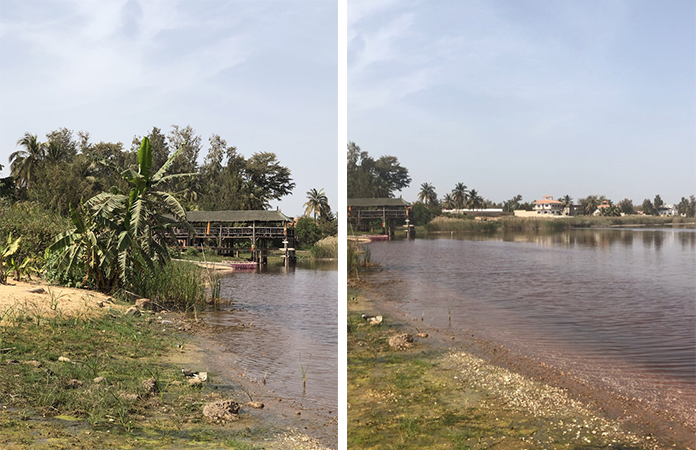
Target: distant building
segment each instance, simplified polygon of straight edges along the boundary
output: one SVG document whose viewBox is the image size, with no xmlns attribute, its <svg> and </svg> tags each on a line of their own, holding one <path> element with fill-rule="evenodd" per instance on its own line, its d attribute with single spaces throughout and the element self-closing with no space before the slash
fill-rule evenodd
<svg viewBox="0 0 696 450">
<path fill-rule="evenodd" d="M 611 203 L 607 200 L 603 200 L 597 207 L 597 209 L 592 214 L 596 216 L 601 214 L 603 210 L 612 207 Z"/>
<path fill-rule="evenodd" d="M 563 211 L 563 215 L 566 216 L 571 216 L 584 215 L 584 210 L 582 206 L 583 205 L 575 205 L 571 204 L 564 207 Z"/>
<path fill-rule="evenodd" d="M 563 215 L 565 205 L 560 201 L 554 200 L 552 196 L 544 196 L 542 200 L 536 200 L 533 207 L 534 211 L 539 215 L 550 215 L 559 216 Z"/>
<path fill-rule="evenodd" d="M 481 208 L 479 209 L 442 209 L 443 214 L 463 215 L 472 214 L 480 214 L 485 213 L 489 214 L 494 214 L 498 215 L 503 213 L 503 208 L 487 208 L 485 209 Z"/>
<path fill-rule="evenodd" d="M 678 215 L 678 210 L 676 205 L 664 205 L 658 208 L 657 207 L 657 211 L 660 216 L 674 216 Z"/>
</svg>

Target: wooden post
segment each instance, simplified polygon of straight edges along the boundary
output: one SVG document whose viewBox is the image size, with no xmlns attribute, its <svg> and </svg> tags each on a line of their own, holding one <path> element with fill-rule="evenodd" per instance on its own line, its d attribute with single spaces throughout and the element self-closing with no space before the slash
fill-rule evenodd
<svg viewBox="0 0 696 450">
<path fill-rule="evenodd" d="M 256 254 L 255 256 L 256 251 L 256 247 L 255 228 L 255 221 L 252 221 L 252 261 L 257 261 Z"/>
<path fill-rule="evenodd" d="M 218 245 L 218 255 L 220 255 L 222 250 L 222 222 L 219 226 Z"/>
</svg>

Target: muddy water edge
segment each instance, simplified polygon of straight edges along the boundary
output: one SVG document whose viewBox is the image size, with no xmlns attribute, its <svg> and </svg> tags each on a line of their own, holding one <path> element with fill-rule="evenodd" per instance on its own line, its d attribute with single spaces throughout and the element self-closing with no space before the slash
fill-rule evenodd
<svg viewBox="0 0 696 450">
<path fill-rule="evenodd" d="M 221 296 L 224 304 L 221 310 L 205 312 L 198 317 L 206 326 L 193 340 L 198 349 L 197 364 L 211 374 L 215 389 L 265 404 L 263 411 L 250 411 L 259 418 L 282 428 L 295 429 L 315 440 L 325 448 L 337 448 L 337 330 L 336 319 L 337 297 L 337 275 L 335 262 L 298 263 L 296 269 L 271 265 L 259 271 L 231 274 L 222 278 Z"/>
<path fill-rule="evenodd" d="M 417 340 L 415 348 L 440 368 L 472 365 L 460 359 L 477 358 L 506 372 L 498 379 L 513 379 L 512 373 L 539 385 L 529 384 L 527 391 L 542 392 L 541 385 L 562 390 L 568 399 L 590 407 L 591 416 L 612 423 L 622 434 L 625 448 L 694 448 L 694 389 L 689 377 L 694 362 L 693 341 L 693 293 L 690 281 L 667 265 L 675 264 L 674 257 L 686 259 L 686 271 L 693 263 L 694 235 L 640 230 L 641 232 L 583 232 L 573 236 L 508 236 L 476 245 L 487 238 L 470 239 L 458 243 L 451 240 L 421 241 L 421 249 L 407 249 L 409 255 L 420 255 L 407 262 L 391 254 L 394 243 L 381 243 L 371 248 L 373 260 L 383 266 L 380 272 L 364 277 L 359 289 L 349 294 L 349 308 L 357 318 L 360 312 L 385 314 L 385 333 L 401 329 L 429 334 L 429 338 Z M 573 305 L 562 305 L 562 297 L 543 286 L 522 287 L 511 304 L 504 303 L 509 291 L 495 289 L 501 283 L 495 276 L 510 278 L 513 269 L 505 261 L 528 265 L 530 269 L 520 271 L 519 284 L 534 277 L 562 276 L 563 270 L 575 270 L 587 279 L 576 282 L 592 284 L 595 276 L 605 283 L 621 284 L 623 294 L 608 290 L 605 294 L 615 312 L 635 305 L 617 300 L 617 296 L 642 299 L 644 295 L 635 296 L 636 282 L 636 267 L 645 266 L 658 275 L 666 270 L 665 280 L 681 280 L 681 292 L 678 284 L 671 283 L 662 300 L 686 307 L 676 313 L 651 312 L 652 303 L 660 304 L 660 298 L 645 306 L 623 332 L 634 332 L 643 345 L 627 350 L 630 337 L 620 337 L 606 346 L 598 345 L 594 335 L 603 333 L 610 339 L 618 333 L 613 325 L 617 315 L 606 318 L 586 311 L 589 300 L 580 298 L 585 307 L 575 311 Z M 546 448 L 562 448 L 551 441 L 561 442 L 570 435 L 570 430 L 558 425 L 570 423 L 558 410 L 550 416 L 537 417 L 536 444 Z M 673 321 L 668 328 L 667 344 L 644 324 L 651 313 L 655 318 L 649 325 L 659 326 L 659 321 Z M 541 320 L 536 315 L 518 311 L 522 307 L 547 311 L 549 316 Z M 573 259 L 597 266 L 607 266 L 581 270 L 572 264 Z M 497 393 L 485 391 L 494 398 L 503 399 L 511 392 L 509 386 Z M 588 445 L 594 436 L 579 436 L 580 442 L 567 441 L 569 445 Z M 436 254 L 424 251 L 425 246 L 441 250 L 439 261 Z M 446 274 L 442 269 L 452 265 L 453 258 L 457 271 Z M 526 398 L 524 387 L 516 386 L 518 395 Z M 530 306 L 523 307 L 527 297 L 535 297 Z M 519 401 L 513 397 L 502 403 L 509 405 Z M 606 445 L 617 445 L 617 439 L 604 441 Z M 620 271 L 621 264 L 631 266 L 630 270 Z M 673 351 L 667 355 L 660 355 L 660 349 Z M 594 429 L 597 434 L 607 433 L 607 429 Z M 473 379 L 468 387 L 475 386 L 480 380 Z M 397 253 L 414 243 L 395 244 L 404 246 Z M 565 310 L 571 311 L 567 318 L 560 315 Z M 563 259 L 562 269 L 554 260 Z M 591 296 L 598 297 L 602 291 L 598 289 Z M 558 333 L 564 326 L 571 331 Z M 470 448 L 482 448 L 469 442 Z"/>
</svg>

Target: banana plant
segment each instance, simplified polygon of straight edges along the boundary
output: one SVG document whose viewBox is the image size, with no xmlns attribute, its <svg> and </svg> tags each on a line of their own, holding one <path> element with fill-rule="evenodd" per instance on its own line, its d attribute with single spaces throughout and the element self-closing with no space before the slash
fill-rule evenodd
<svg viewBox="0 0 696 450">
<path fill-rule="evenodd" d="M 2 247 L 0 247 L 0 284 L 5 284 L 7 277 L 5 271 L 5 259 L 11 257 L 18 251 L 20 242 L 21 242 L 21 236 L 15 240 L 12 239 L 12 234 L 10 233 L 7 238 L 6 244 Z"/>
<path fill-rule="evenodd" d="M 173 195 L 161 189 L 171 180 L 198 175 L 194 173 L 167 175 L 169 170 L 182 148 L 177 149 L 153 176 L 152 171 L 152 151 L 149 140 L 145 136 L 138 151 L 138 171 L 130 168 L 121 171 L 121 176 L 129 184 L 130 190 L 124 193 L 116 189 L 96 195 L 84 204 L 85 215 L 72 214 L 74 229 L 58 237 L 50 249 L 62 252 L 61 264 L 67 270 L 80 263 L 86 268 L 87 274 L 97 285 L 99 290 L 111 290 L 119 279 L 124 285 L 135 270 L 153 270 L 156 264 L 163 265 L 171 259 L 166 244 L 173 226 L 188 226 L 185 210 Z"/>
</svg>

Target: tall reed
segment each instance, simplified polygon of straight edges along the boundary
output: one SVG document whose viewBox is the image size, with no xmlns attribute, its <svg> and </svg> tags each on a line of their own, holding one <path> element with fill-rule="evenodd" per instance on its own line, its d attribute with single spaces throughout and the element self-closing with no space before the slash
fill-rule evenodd
<svg viewBox="0 0 696 450">
<path fill-rule="evenodd" d="M 192 264 L 181 262 L 173 261 L 161 268 L 156 268 L 154 272 L 142 272 L 134 276 L 129 290 L 162 305 L 170 305 L 187 311 L 201 307 L 205 304 L 206 296 L 206 281 L 204 277 L 203 269 Z"/>
<path fill-rule="evenodd" d="M 328 236 L 318 241 L 311 247 L 310 252 L 311 256 L 316 259 L 320 258 L 329 259 L 334 259 L 338 258 L 338 238 L 335 236 Z"/>
</svg>

